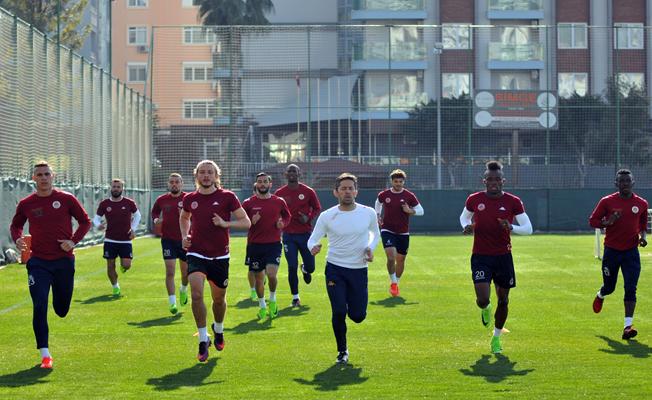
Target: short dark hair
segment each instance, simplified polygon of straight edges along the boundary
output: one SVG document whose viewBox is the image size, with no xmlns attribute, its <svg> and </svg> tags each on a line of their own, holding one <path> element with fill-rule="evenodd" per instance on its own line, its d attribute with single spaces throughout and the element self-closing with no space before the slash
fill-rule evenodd
<svg viewBox="0 0 652 400">
<path fill-rule="evenodd" d="M 342 180 L 352 180 L 354 183 L 354 188 L 357 189 L 357 178 L 356 176 L 352 174 L 347 172 L 348 173 L 343 173 L 338 176 L 336 180 L 335 189 L 338 189 Z"/>
<path fill-rule="evenodd" d="M 272 176 L 264 172 L 260 172 L 255 176 L 256 180 L 260 177 L 267 177 L 271 183 L 272 180 Z"/>
<path fill-rule="evenodd" d="M 619 169 L 616 174 L 616 176 L 623 175 L 632 175 L 631 171 L 628 169 Z"/>
<path fill-rule="evenodd" d="M 400 178 L 404 179 L 408 178 L 407 177 L 406 173 L 403 170 L 399 169 L 394 169 L 390 174 L 390 179 Z"/>
<path fill-rule="evenodd" d="M 292 164 L 287 165 L 285 170 L 287 171 L 288 170 L 291 168 L 294 168 L 298 170 L 299 171 L 300 171 L 300 167 L 296 164 L 292 163 Z"/>
<path fill-rule="evenodd" d="M 493 160 L 495 161 L 490 161 L 486 163 L 486 167 L 487 171 L 501 171 L 503 167 L 501 163 L 498 161 L 497 161 Z"/>
</svg>

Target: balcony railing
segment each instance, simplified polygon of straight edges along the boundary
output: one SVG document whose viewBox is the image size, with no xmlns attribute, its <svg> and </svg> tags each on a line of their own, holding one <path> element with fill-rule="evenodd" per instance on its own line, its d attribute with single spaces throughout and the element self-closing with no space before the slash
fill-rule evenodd
<svg viewBox="0 0 652 400">
<path fill-rule="evenodd" d="M 391 44 L 391 60 L 399 62 L 404 61 L 423 61 L 426 57 L 426 49 L 425 44 L 421 43 L 407 42 L 402 43 L 395 43 Z M 371 42 L 355 47 L 354 56 L 354 60 L 358 61 L 367 60 L 375 60 L 390 61 L 390 44 L 381 42 Z"/>
<path fill-rule="evenodd" d="M 369 10 L 382 11 L 418 11 L 425 10 L 424 0 L 355 0 L 353 4 L 353 10 L 358 10 L 365 11 Z"/>
<path fill-rule="evenodd" d="M 544 46 L 540 43 L 518 44 L 489 43 L 489 61 L 496 61 L 523 62 L 534 61 L 544 61 Z"/>
<path fill-rule="evenodd" d="M 536 11 L 543 10 L 543 0 L 490 0 L 489 5 L 489 11 Z"/>
</svg>

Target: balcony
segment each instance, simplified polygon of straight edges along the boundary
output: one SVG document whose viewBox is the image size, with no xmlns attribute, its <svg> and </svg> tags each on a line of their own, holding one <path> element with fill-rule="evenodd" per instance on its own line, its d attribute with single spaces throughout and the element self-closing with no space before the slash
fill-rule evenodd
<svg viewBox="0 0 652 400">
<path fill-rule="evenodd" d="M 488 8 L 488 19 L 526 19 L 535 20 L 544 19 L 544 14 L 543 0 L 490 0 Z"/>
<path fill-rule="evenodd" d="M 351 20 L 373 20 L 377 19 L 384 20 L 390 19 L 391 20 L 422 20 L 427 18 L 427 13 L 425 9 L 424 0 L 354 0 L 351 15 Z"/>
<path fill-rule="evenodd" d="M 390 58 L 390 44 L 381 42 L 373 42 L 354 47 L 354 58 L 352 64 L 352 70 L 418 70 L 427 68 L 426 53 L 426 49 L 425 44 L 412 42 L 395 43 L 391 44 L 391 61 Z"/>
<path fill-rule="evenodd" d="M 516 70 L 520 69 L 524 70 L 545 69 L 544 54 L 544 46 L 540 43 L 517 44 L 489 43 L 489 52 L 488 69 L 505 69 Z"/>
</svg>

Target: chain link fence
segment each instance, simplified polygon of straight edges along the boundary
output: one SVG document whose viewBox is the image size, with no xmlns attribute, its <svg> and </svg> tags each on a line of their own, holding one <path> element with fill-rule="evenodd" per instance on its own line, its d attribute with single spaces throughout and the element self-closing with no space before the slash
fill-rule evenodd
<svg viewBox="0 0 652 400">
<path fill-rule="evenodd" d="M 435 26 L 415 25 L 203 27 L 154 27 L 152 37 L 147 92 L 154 102 L 154 187 L 163 188 L 168 174 L 174 170 L 189 176 L 197 160 L 212 157 L 223 167 L 226 187 L 248 189 L 253 173 L 263 169 L 278 175 L 289 161 L 299 163 L 308 182 L 317 187 L 329 187 L 334 175 L 346 170 L 359 174 L 362 187 L 384 187 L 389 170 L 399 167 L 407 171 L 412 187 L 422 189 L 476 189 L 485 161 L 495 159 L 503 161 L 511 188 L 609 188 L 617 168 L 630 167 L 641 185 L 651 187 L 648 75 L 652 60 L 643 46 L 651 31 L 637 24 L 604 28 L 571 23 L 555 26 L 510 25 L 492 26 L 451 25 Z"/>
<path fill-rule="evenodd" d="M 99 202 L 107 196 L 111 178 L 116 177 L 126 180 L 127 195 L 136 199 L 144 215 L 148 216 L 151 181 L 151 122 L 149 101 L 103 71 L 4 10 L 0 9 L 0 149 L 0 178 L 2 185 L 0 196 L 0 239 L 3 247 L 10 243 L 8 227 L 18 200 L 33 191 L 34 187 L 30 181 L 34 163 L 39 160 L 47 160 L 55 172 L 55 185 L 76 195 L 92 217 Z M 87 241 L 98 241 L 99 234 L 88 234 Z M 143 218 L 142 230 L 149 219 Z"/>
</svg>

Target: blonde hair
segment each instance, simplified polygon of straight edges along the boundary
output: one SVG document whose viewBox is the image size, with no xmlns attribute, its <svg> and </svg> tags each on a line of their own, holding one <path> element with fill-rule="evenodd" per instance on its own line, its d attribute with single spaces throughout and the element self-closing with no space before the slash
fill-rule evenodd
<svg viewBox="0 0 652 400">
<path fill-rule="evenodd" d="M 193 174 L 195 178 L 195 184 L 198 189 L 200 185 L 197 180 L 197 174 L 201 166 L 206 164 L 211 165 L 214 169 L 216 177 L 215 187 L 219 189 L 220 185 L 221 170 L 219 167 L 214 161 L 206 159 L 199 162 L 193 171 Z"/>
<path fill-rule="evenodd" d="M 390 179 L 401 178 L 405 180 L 407 177 L 406 173 L 403 170 L 399 169 L 394 169 L 390 174 Z"/>
</svg>

